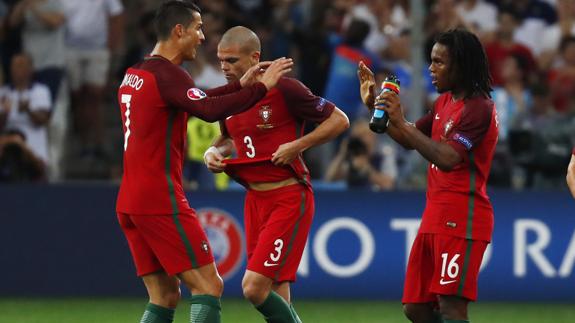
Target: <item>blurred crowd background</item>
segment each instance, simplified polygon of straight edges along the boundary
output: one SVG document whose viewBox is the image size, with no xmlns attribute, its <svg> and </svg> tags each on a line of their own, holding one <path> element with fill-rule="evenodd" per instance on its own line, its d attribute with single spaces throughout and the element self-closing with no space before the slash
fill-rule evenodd
<svg viewBox="0 0 575 323">
<path fill-rule="evenodd" d="M 434 38 L 439 32 L 454 28 L 466 28 L 476 33 L 484 44 L 494 82 L 492 96 L 497 106 L 500 134 L 489 183 L 493 187 L 520 189 L 555 189 L 564 187 L 565 170 L 575 139 L 575 0 L 434 0 L 199 0 L 206 38 L 195 61 L 185 65 L 200 88 L 210 88 L 226 84 L 216 53 L 220 37 L 228 27 L 243 25 L 253 29 L 262 40 L 262 59 L 292 56 L 296 63 L 293 74 L 315 93 L 333 102 L 349 116 L 352 125 L 346 135 L 335 141 L 304 152 L 316 187 L 331 189 L 361 188 L 378 190 L 421 189 L 425 187 L 427 163 L 416 152 L 403 150 L 385 135 L 376 135 L 368 129 L 368 110 L 361 104 L 356 73 L 357 63 L 362 59 L 377 74 L 378 83 L 391 73 L 400 78 L 402 102 L 410 120 L 414 121 L 427 112 L 437 95 L 431 83 L 427 67 Z M 116 93 L 125 70 L 150 52 L 155 43 L 152 21 L 158 0 L 4 0 L 0 2 L 0 182 L 120 181 L 122 167 L 123 136 Z M 191 118 L 189 122 L 188 160 L 185 166 L 185 182 L 189 189 L 230 189 L 238 186 L 224 176 L 214 176 L 203 167 L 203 153 L 219 133 L 219 126 Z"/>
</svg>

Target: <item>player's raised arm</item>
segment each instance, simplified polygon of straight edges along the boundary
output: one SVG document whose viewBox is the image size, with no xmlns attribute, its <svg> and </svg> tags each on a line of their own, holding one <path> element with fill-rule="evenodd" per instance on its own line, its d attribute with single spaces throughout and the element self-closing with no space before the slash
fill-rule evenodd
<svg viewBox="0 0 575 323">
<path fill-rule="evenodd" d="M 193 80 L 183 71 L 178 67 L 174 66 L 168 71 L 159 75 L 158 82 L 159 91 L 169 105 L 184 110 L 190 114 L 205 121 L 212 122 L 223 119 L 231 115 L 245 111 L 258 101 L 263 98 L 269 89 L 275 86 L 280 77 L 290 72 L 293 62 L 291 59 L 281 58 L 273 62 L 262 75 L 260 81 L 255 83 L 236 92 L 219 96 L 210 97 L 203 91 L 195 87 Z"/>
<path fill-rule="evenodd" d="M 205 90 L 206 94 L 210 97 L 215 96 L 219 96 L 232 93 L 240 90 L 244 87 L 250 86 L 259 81 L 262 75 L 265 71 L 273 62 L 271 61 L 264 61 L 266 62 L 261 62 L 249 69 L 241 79 L 237 81 L 231 82 L 225 85 L 211 89 Z"/>
</svg>

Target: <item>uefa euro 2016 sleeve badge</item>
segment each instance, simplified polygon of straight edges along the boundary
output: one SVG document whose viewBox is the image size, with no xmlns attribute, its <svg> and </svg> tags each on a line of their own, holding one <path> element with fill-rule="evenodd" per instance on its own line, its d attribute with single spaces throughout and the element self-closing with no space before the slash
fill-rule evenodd
<svg viewBox="0 0 575 323">
<path fill-rule="evenodd" d="M 259 124 L 256 126 L 260 129 L 270 129 L 274 127 L 273 125 L 269 123 L 270 119 L 271 119 L 272 111 L 269 105 L 265 105 L 260 108 L 259 112 L 259 116 L 260 116 L 263 122 L 263 124 Z"/>
</svg>

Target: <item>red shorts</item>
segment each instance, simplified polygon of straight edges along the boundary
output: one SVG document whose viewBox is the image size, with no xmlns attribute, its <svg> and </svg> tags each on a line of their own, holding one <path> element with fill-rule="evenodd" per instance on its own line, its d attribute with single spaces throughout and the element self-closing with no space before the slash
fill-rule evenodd
<svg viewBox="0 0 575 323">
<path fill-rule="evenodd" d="M 423 233 L 417 235 L 410 252 L 404 288 L 403 303 L 418 303 L 437 302 L 437 295 L 448 295 L 459 296 L 475 302 L 477 296 L 477 279 L 484 253 L 488 243 L 484 241 L 470 240 L 453 236 Z"/>
<path fill-rule="evenodd" d="M 246 233 L 248 262 L 247 269 L 261 274 L 272 279 L 277 282 L 296 280 L 296 274 L 308 236 L 314 212 L 314 202 L 313 193 L 310 187 L 299 184 L 295 184 L 268 191 L 262 191 L 248 190 L 245 200 L 244 217 L 244 222 Z"/>
<path fill-rule="evenodd" d="M 138 276 L 142 276 L 153 272 L 164 271 L 170 275 L 174 275 L 194 268 L 198 268 L 214 261 L 208 240 L 195 214 L 161 215 L 130 215 L 118 212 L 118 219 L 121 227 L 127 239 L 135 264 Z"/>
</svg>

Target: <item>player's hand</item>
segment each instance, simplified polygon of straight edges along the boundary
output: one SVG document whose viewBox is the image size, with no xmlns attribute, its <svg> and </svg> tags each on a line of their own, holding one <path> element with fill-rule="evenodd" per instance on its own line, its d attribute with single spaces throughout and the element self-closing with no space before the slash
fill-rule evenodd
<svg viewBox="0 0 575 323">
<path fill-rule="evenodd" d="M 390 122 L 395 125 L 398 126 L 405 122 L 404 114 L 399 97 L 395 92 L 391 91 L 387 91 L 379 95 L 375 100 L 375 108 L 384 110 L 388 114 Z"/>
<path fill-rule="evenodd" d="M 207 167 L 211 172 L 216 173 L 220 173 L 224 171 L 226 165 L 227 164 L 223 163 L 224 158 L 222 154 L 220 153 L 218 149 L 212 146 L 204 153 L 204 162 Z"/>
<path fill-rule="evenodd" d="M 262 76 L 260 80 L 265 85 L 268 90 L 274 87 L 277 83 L 280 78 L 292 70 L 293 62 L 292 58 L 280 58 L 273 61 L 266 70 Z"/>
<path fill-rule="evenodd" d="M 274 165 L 279 166 L 283 166 L 291 164 L 295 158 L 300 154 L 300 150 L 295 142 L 289 142 L 279 146 L 277 150 L 272 155 L 271 161 Z"/>
<path fill-rule="evenodd" d="M 360 92 L 363 103 L 370 109 L 373 107 L 375 99 L 374 98 L 375 77 L 373 72 L 365 65 L 363 61 L 359 61 L 357 73 L 360 83 Z"/>
<path fill-rule="evenodd" d="M 263 61 L 253 66 L 249 69 L 246 72 L 242 77 L 240 81 L 241 86 L 244 87 L 249 86 L 258 81 L 267 68 L 272 64 L 272 61 Z"/>
</svg>

